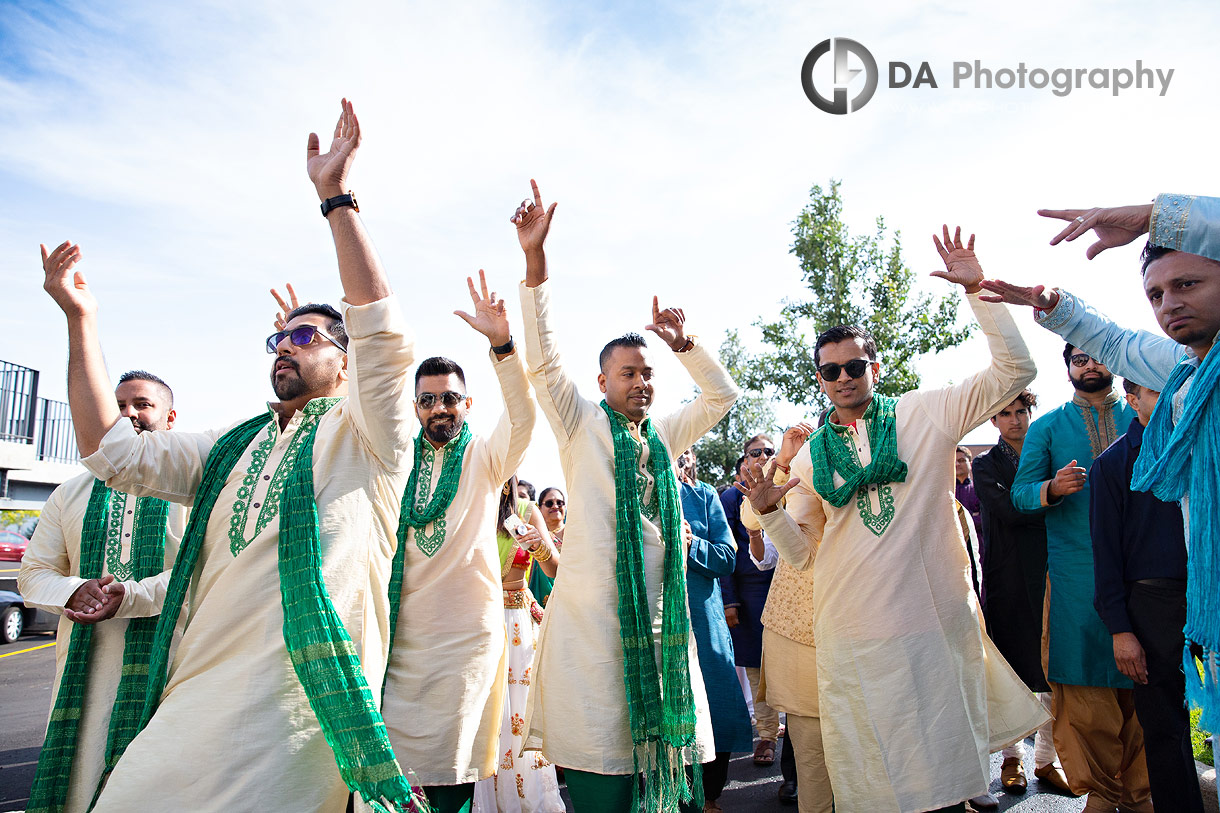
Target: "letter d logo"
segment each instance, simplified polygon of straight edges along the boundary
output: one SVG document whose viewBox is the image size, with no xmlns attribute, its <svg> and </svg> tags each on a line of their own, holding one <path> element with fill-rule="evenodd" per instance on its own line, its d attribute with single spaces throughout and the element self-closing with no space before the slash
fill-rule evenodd
<svg viewBox="0 0 1220 813">
<path fill-rule="evenodd" d="M 805 58 L 801 71 L 802 86 L 807 97 L 819 109 L 830 114 L 841 115 L 859 110 L 872 98 L 878 83 L 878 69 L 876 61 L 868 50 L 858 42 L 845 38 L 826 39 L 814 47 Z M 832 50 L 833 43 L 834 75 L 833 100 L 829 100 L 818 92 L 813 83 L 813 69 L 818 60 Z M 861 70 L 848 68 L 848 53 L 854 54 L 864 65 L 865 87 L 849 104 L 847 96 L 848 87 Z"/>
</svg>

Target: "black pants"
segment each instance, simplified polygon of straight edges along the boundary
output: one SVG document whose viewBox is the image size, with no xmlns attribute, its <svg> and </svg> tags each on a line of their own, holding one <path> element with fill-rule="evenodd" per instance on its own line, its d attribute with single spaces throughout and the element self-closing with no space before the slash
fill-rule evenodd
<svg viewBox="0 0 1220 813">
<path fill-rule="evenodd" d="M 715 801 L 719 799 L 728 780 L 728 774 L 731 752 L 716 752 L 715 759 L 702 765 L 702 781 L 705 799 L 709 801 Z"/>
<path fill-rule="evenodd" d="M 1203 803 L 1190 741 L 1189 715 L 1185 705 L 1185 680 L 1182 668 L 1184 641 L 1183 629 L 1186 617 L 1185 581 L 1159 580 L 1131 583 L 1126 606 L 1133 631 L 1145 652 L 1149 683 L 1134 685 L 1134 700 L 1136 713 L 1144 734 L 1144 744 L 1153 804 L 1157 811 L 1181 811 L 1185 813 L 1203 813 Z"/>
<path fill-rule="evenodd" d="M 792 736 L 788 734 L 780 740 L 780 765 L 783 781 L 787 782 L 789 781 L 796 782 L 797 780 L 795 753 Z"/>
</svg>

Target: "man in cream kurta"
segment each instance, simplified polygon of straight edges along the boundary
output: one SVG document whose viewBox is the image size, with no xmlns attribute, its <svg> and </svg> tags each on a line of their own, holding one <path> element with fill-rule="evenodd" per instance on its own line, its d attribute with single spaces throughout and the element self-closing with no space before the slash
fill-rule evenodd
<svg viewBox="0 0 1220 813">
<path fill-rule="evenodd" d="M 159 615 L 173 563 L 185 525 L 187 511 L 179 506 L 171 507 L 165 529 L 164 572 L 136 581 L 131 571 L 135 556 L 133 544 L 136 517 L 142 513 L 139 499 L 114 490 L 105 517 L 105 548 L 100 579 L 111 575 L 122 591 L 113 608 L 98 606 L 99 613 L 113 613 L 95 625 L 89 651 L 89 670 L 77 733 L 76 752 L 64 808 L 65 813 L 84 813 L 89 807 L 104 769 L 111 713 L 122 674 L 126 636 L 130 619 Z M 97 479 L 88 473 L 72 478 L 56 488 L 41 511 L 39 522 L 21 563 L 17 586 L 27 604 L 61 615 L 56 638 L 56 668 L 52 693 L 52 709 L 63 678 L 74 621 L 64 611 L 80 609 L 82 594 L 90 590 L 89 581 L 81 577 L 81 541 L 90 495 Z M 172 401 L 154 406 L 160 414 L 147 430 L 168 430 L 172 424 Z M 146 380 L 125 376 L 119 387 L 120 401 L 126 401 L 124 389 L 141 387 L 159 395 L 157 386 Z M 147 414 L 138 416 L 143 427 Z"/>
<path fill-rule="evenodd" d="M 896 403 L 897 456 L 908 466 L 905 482 L 867 483 L 841 508 L 833 507 L 812 485 L 811 441 L 795 458 L 785 509 L 750 492 L 762 525 L 785 560 L 800 569 L 814 569 L 814 627 L 822 734 L 836 805 L 843 810 L 898 811 L 959 810 L 963 800 L 986 792 L 989 784 L 989 753 L 1024 736 L 1046 720 L 1046 713 L 984 635 L 952 499 L 954 449 L 964 435 L 1006 405 L 1033 379 L 1036 370 L 1008 310 L 979 300 L 977 293 L 982 274 L 973 253 L 957 241 L 941 253 L 949 270 L 938 274 L 967 288 L 969 303 L 987 339 L 992 357 L 990 367 L 949 388 L 905 393 Z M 867 421 L 857 419 L 840 438 L 849 438 L 862 467 L 873 459 Z M 831 387 L 870 387 L 880 366 L 851 383 L 834 373 Z M 851 345 L 837 340 L 827 348 Z M 836 470 L 834 486 L 844 484 Z"/>
<path fill-rule="evenodd" d="M 488 322 L 486 285 L 481 302 L 476 296 L 479 322 L 467 320 L 493 342 L 491 357 L 506 407 L 494 431 L 488 437 L 472 436 L 465 449 L 458 488 L 443 517 L 420 530 L 408 528 L 401 604 L 383 701 L 383 714 L 399 763 L 410 766 L 424 787 L 463 785 L 494 775 L 506 677 L 506 647 L 496 523 L 501 488 L 520 466 L 530 442 L 536 414 L 520 354 L 513 348 L 503 310 Z M 427 408 L 416 406 L 423 430 L 417 492 L 409 498 L 425 505 L 437 489 L 446 457 L 453 452 L 466 413 L 461 403 L 446 407 L 438 396 L 440 392 L 464 390 L 464 373 L 448 359 L 425 359 L 416 372 L 416 397 L 427 391 L 437 400 Z M 444 443 L 432 438 L 432 421 L 438 418 L 454 438 Z M 448 803 L 437 795 L 434 806 Z"/>
<path fill-rule="evenodd" d="M 388 643 L 388 578 L 402 491 L 409 467 L 413 418 L 408 392 L 413 343 L 379 261 L 347 192 L 346 176 L 361 135 L 350 104 L 346 103 L 329 152 L 320 155 L 317 137 L 311 134 L 307 165 L 335 241 L 344 296 L 342 320 L 326 306 L 306 305 L 288 315 L 286 328 L 267 343 L 276 352 L 271 379 L 279 401 L 268 405 L 265 423 L 226 476 L 211 514 L 188 596 L 189 615 L 155 714 L 119 760 L 94 810 L 101 812 L 157 809 L 224 812 L 239 810 L 342 811 L 350 795 L 286 650 L 278 566 L 279 514 L 284 478 L 302 449 L 301 439 L 316 425 L 312 462 L 323 577 L 328 595 L 360 658 L 372 696 L 379 695 Z M 114 421 L 113 408 L 97 397 L 97 380 L 104 377 L 96 324 L 96 304 L 84 283 L 73 284 L 71 268 L 80 253 L 67 243 L 46 262 L 47 290 L 68 315 L 70 402 L 85 465 L 108 484 L 125 492 L 189 505 L 199 487 L 206 458 L 221 433 L 134 432 L 129 421 Z"/>
</svg>

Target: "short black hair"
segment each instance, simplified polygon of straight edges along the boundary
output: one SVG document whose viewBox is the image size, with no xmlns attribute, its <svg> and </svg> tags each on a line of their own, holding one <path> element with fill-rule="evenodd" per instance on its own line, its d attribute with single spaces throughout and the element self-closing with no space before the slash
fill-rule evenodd
<svg viewBox="0 0 1220 813">
<path fill-rule="evenodd" d="M 346 350 L 348 345 L 348 335 L 345 328 L 342 316 L 338 310 L 328 304 L 322 303 L 309 303 L 293 309 L 286 317 L 285 324 L 300 316 L 308 314 L 316 314 L 324 316 L 329 320 L 327 324 L 327 333 L 340 345 Z"/>
<path fill-rule="evenodd" d="M 743 454 L 737 460 L 734 466 L 733 472 L 735 476 L 739 475 L 741 470 L 742 464 L 745 462 L 746 458 Z"/>
<path fill-rule="evenodd" d="M 519 486 L 525 487 L 530 500 L 536 502 L 536 494 L 534 485 L 526 480 L 518 478 L 517 482 Z"/>
<path fill-rule="evenodd" d="M 443 376 L 456 375 L 464 388 L 466 384 L 463 369 L 454 361 L 444 357 L 429 357 L 420 363 L 415 374 L 415 384 L 417 391 L 421 377 L 439 375 Z"/>
<path fill-rule="evenodd" d="M 599 367 L 604 373 L 607 362 L 614 350 L 621 347 L 626 348 L 643 348 L 647 347 L 647 343 L 644 337 L 637 333 L 631 332 L 610 341 L 603 348 L 599 356 Z"/>
<path fill-rule="evenodd" d="M 1132 395 L 1137 395 L 1142 385 L 1141 385 L 1129 378 L 1123 378 L 1123 388 L 1126 393 Z"/>
<path fill-rule="evenodd" d="M 1078 347 L 1070 342 L 1066 342 L 1063 352 L 1063 358 L 1066 366 L 1070 369 L 1071 365 L 1071 358 L 1073 354 L 1072 351 Z"/>
<path fill-rule="evenodd" d="M 820 365 L 820 351 L 822 347 L 828 344 L 857 339 L 861 340 L 863 349 L 870 361 L 875 362 L 877 354 L 876 342 L 871 333 L 859 325 L 839 325 L 822 332 L 816 339 L 814 350 L 814 357 L 815 367 Z"/>
<path fill-rule="evenodd" d="M 120 376 L 116 387 L 130 381 L 136 380 L 149 382 L 159 386 L 164 389 L 168 396 L 168 400 L 167 409 L 173 409 L 173 392 L 169 385 L 160 377 L 144 370 L 137 369 L 126 372 Z"/>
<path fill-rule="evenodd" d="M 1149 240 L 1145 245 L 1140 255 L 1141 267 L 1141 274 L 1146 274 L 1149 265 L 1174 250 L 1154 244 Z"/>
</svg>

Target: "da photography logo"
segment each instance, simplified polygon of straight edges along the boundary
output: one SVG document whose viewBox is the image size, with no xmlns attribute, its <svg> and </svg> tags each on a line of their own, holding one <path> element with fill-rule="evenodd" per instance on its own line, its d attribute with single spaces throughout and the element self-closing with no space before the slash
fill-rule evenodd
<svg viewBox="0 0 1220 813">
<path fill-rule="evenodd" d="M 1103 90 L 1115 97 L 1130 91 L 1152 91 L 1163 97 L 1167 93 L 1175 69 L 1152 68 L 1139 59 L 1131 66 L 1116 67 L 1040 66 L 1020 62 L 1015 66 L 996 66 L 975 60 L 952 62 L 952 84 L 942 89 L 968 89 L 994 91 L 1017 89 L 1047 92 L 1061 98 L 1082 89 Z M 818 43 L 805 57 L 801 71 L 802 86 L 807 97 L 818 109 L 830 114 L 841 115 L 860 110 L 874 96 L 879 80 L 878 63 L 868 49 L 855 40 L 836 36 Z M 926 61 L 915 63 L 889 61 L 887 77 L 889 90 L 897 90 L 926 88 L 940 90 L 932 64 Z M 821 94 L 815 85 L 814 77 L 819 60 L 831 53 L 833 72 L 829 74 L 824 67 L 816 73 L 825 88 L 828 75 L 833 81 L 832 95 L 829 99 Z M 849 100 L 849 95 L 854 87 L 859 91 Z"/>
<path fill-rule="evenodd" d="M 831 114 L 842 115 L 858 110 L 870 100 L 876 90 L 878 82 L 878 68 L 876 60 L 866 48 L 855 40 L 844 38 L 826 39 L 814 47 L 807 55 L 802 66 L 801 77 L 805 94 L 818 109 Z M 813 78 L 814 69 L 819 59 L 833 51 L 833 99 L 828 99 L 820 94 L 814 85 Z M 851 84 L 861 72 L 865 74 L 863 88 L 849 103 L 848 94 Z M 849 55 L 853 55 L 864 67 L 855 69 L 849 68 Z"/>
</svg>

